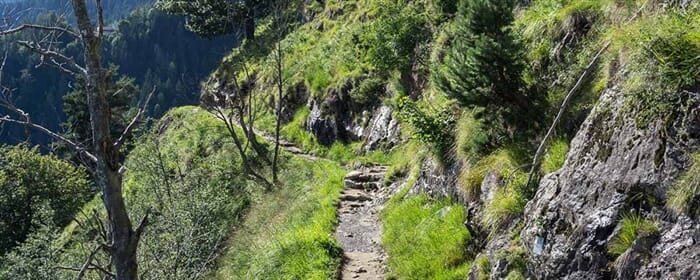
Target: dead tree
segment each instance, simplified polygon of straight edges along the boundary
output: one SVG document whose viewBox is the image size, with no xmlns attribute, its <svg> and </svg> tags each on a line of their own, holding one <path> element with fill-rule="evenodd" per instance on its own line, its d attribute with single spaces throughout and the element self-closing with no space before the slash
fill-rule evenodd
<svg viewBox="0 0 700 280">
<path fill-rule="evenodd" d="M 66 74 L 76 77 L 81 76 L 86 80 L 86 93 L 92 136 L 92 147 L 88 148 L 40 125 L 32 123 L 30 116 L 24 111 L 12 105 L 11 98 L 1 98 L 0 105 L 20 117 L 5 116 L 0 118 L 0 122 L 16 123 L 44 132 L 58 141 L 64 142 L 82 159 L 86 161 L 96 183 L 102 192 L 102 199 L 109 219 L 110 243 L 101 245 L 96 248 L 79 272 L 78 278 L 82 277 L 88 268 L 96 252 L 102 250 L 109 254 L 111 262 L 115 269 L 114 278 L 121 280 L 134 280 L 138 278 L 137 250 L 140 238 L 148 221 L 148 213 L 143 217 L 138 225 L 134 227 L 128 213 L 122 192 L 122 180 L 120 147 L 125 143 L 127 137 L 138 123 L 145 110 L 146 102 L 118 139 L 112 139 L 110 132 L 110 106 L 107 96 L 107 72 L 101 61 L 101 55 L 104 24 L 101 0 L 95 0 L 97 11 L 96 20 L 92 20 L 88 12 L 86 0 L 71 0 L 72 9 L 77 23 L 76 31 L 60 26 L 46 26 L 27 24 L 12 26 L 6 23 L 0 35 L 8 35 L 29 30 L 37 30 L 47 32 L 46 38 L 56 38 L 55 34 L 68 35 L 78 41 L 83 47 L 84 65 L 80 65 L 75 59 L 63 54 L 55 49 L 59 43 L 53 40 L 25 41 L 17 41 L 18 44 L 38 54 L 41 58 L 40 66 L 44 65 L 56 68 Z M 2 18 L 9 19 L 13 18 L 7 15 Z"/>
<path fill-rule="evenodd" d="M 282 117 L 284 84 L 283 67 L 283 56 L 282 41 L 285 31 L 285 17 L 286 1 L 276 1 L 273 7 L 274 11 L 274 20 L 276 41 L 275 50 L 276 83 L 277 93 L 275 113 L 276 117 L 275 134 L 275 143 L 272 166 L 273 181 L 278 183 L 278 167 L 280 144 L 280 137 Z"/>
</svg>

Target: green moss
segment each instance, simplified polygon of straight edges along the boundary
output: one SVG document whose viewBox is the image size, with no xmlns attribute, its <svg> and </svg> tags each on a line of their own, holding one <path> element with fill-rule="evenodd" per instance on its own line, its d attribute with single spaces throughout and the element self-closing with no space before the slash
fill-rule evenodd
<svg viewBox="0 0 700 280">
<path fill-rule="evenodd" d="M 389 266 L 392 276 L 399 279 L 464 279 L 467 275 L 470 266 L 466 258 L 465 245 L 472 237 L 463 224 L 467 214 L 463 206 L 446 200 L 431 201 L 426 195 L 419 195 L 399 201 L 385 210 L 383 214 L 384 230 L 383 243 L 389 255 Z"/>
<path fill-rule="evenodd" d="M 623 215 L 623 216 L 620 222 L 620 231 L 613 239 L 608 246 L 608 253 L 615 255 L 620 255 L 627 251 L 627 249 L 631 247 L 633 243 L 637 238 L 658 232 L 659 229 L 657 224 L 653 221 L 644 218 L 638 214 L 635 213 Z"/>
</svg>

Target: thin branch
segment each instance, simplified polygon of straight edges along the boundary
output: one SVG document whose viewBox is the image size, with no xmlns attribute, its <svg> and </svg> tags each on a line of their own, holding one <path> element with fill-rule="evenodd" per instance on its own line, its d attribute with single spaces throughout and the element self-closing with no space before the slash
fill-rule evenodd
<svg viewBox="0 0 700 280">
<path fill-rule="evenodd" d="M 0 117 L 0 123 L 6 122 L 11 123 L 28 126 L 44 133 L 55 139 L 65 143 L 70 147 L 77 153 L 86 157 L 93 163 L 97 163 L 97 158 L 84 148 L 78 144 L 40 125 L 30 122 L 18 120 L 12 118 L 8 116 Z"/>
<path fill-rule="evenodd" d="M 158 88 L 154 86 L 153 90 L 149 94 L 146 99 L 144 103 L 130 123 L 127 126 L 118 139 L 113 145 L 115 150 L 117 150 L 123 145 L 127 138 L 131 133 L 134 128 L 139 122 L 147 110 L 147 106 L 148 106 L 152 97 Z"/>
<path fill-rule="evenodd" d="M 23 31 L 27 29 L 31 29 L 47 31 L 56 31 L 64 33 L 69 35 L 77 39 L 81 38 L 78 34 L 66 28 L 55 26 L 46 26 L 31 24 L 21 24 L 23 25 L 4 31 L 0 30 L 0 36 L 5 36 L 9 35 Z"/>
<path fill-rule="evenodd" d="M 18 44 L 27 48 L 41 55 L 42 57 L 42 62 L 45 60 L 45 57 L 49 57 L 56 66 L 60 67 L 59 69 L 68 71 L 72 75 L 76 75 L 75 71 L 64 67 L 63 65 L 67 64 L 71 67 L 75 68 L 81 74 L 86 75 L 87 72 L 86 69 L 77 64 L 73 58 L 69 57 L 57 52 L 47 49 L 43 48 L 35 42 L 27 41 L 17 41 Z M 58 59 L 63 62 L 56 61 Z M 43 62 L 39 65 L 45 64 Z"/>
<path fill-rule="evenodd" d="M 137 243 L 140 238 L 148 223 L 148 220 L 149 216 L 153 211 L 154 210 L 150 207 L 149 207 L 146 212 L 136 229 L 135 232 L 135 239 L 134 239 Z"/>
<path fill-rule="evenodd" d="M 79 271 L 79 272 L 76 278 L 78 280 L 82 279 L 86 271 L 89 269 L 93 259 L 94 259 L 97 253 L 102 249 L 103 249 L 104 245 L 100 244 L 92 251 L 83 265 Z"/>
</svg>

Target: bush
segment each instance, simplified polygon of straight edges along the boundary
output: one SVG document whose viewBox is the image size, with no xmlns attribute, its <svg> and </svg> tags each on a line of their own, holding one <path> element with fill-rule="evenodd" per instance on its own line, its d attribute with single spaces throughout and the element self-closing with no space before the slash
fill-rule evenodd
<svg viewBox="0 0 700 280">
<path fill-rule="evenodd" d="M 695 154 L 693 157 L 693 165 L 677 180 L 672 188 L 668 191 L 666 204 L 666 208 L 668 209 L 676 215 L 700 215 L 700 164 L 700 154 Z"/>
<path fill-rule="evenodd" d="M 41 214 L 40 212 L 51 211 L 52 215 L 48 219 L 54 224 L 60 227 L 70 222 L 76 212 L 91 197 L 92 193 L 86 172 L 60 160 L 54 156 L 45 156 L 40 154 L 37 148 L 30 149 L 24 146 L 0 146 L 0 256 L 22 242 L 28 235 L 37 229 L 37 225 L 33 223 L 33 217 Z"/>
<path fill-rule="evenodd" d="M 454 127 L 454 119 L 450 112 L 445 110 L 438 113 L 432 114 L 427 113 L 417 106 L 419 105 L 404 96 L 399 98 L 398 107 L 398 112 L 400 119 L 404 122 L 409 124 L 413 128 L 411 137 L 431 146 L 436 154 L 440 159 L 444 159 L 453 142 L 452 128 Z"/>
<path fill-rule="evenodd" d="M 466 211 L 463 206 L 444 200 L 432 201 L 424 194 L 399 201 L 395 201 L 385 208 L 382 218 L 384 225 L 383 243 L 389 255 L 388 265 L 395 277 L 399 279 L 466 279 L 469 268 L 465 246 L 470 240 L 471 236 L 463 224 L 466 217 Z"/>
<path fill-rule="evenodd" d="M 525 208 L 525 204 L 527 201 L 522 192 L 517 186 L 511 185 L 507 185 L 498 190 L 491 201 L 487 204 L 481 217 L 481 224 L 485 227 L 491 230 L 492 233 L 511 222 L 514 219 L 520 216 Z M 524 175 L 520 177 L 527 179 Z"/>
<path fill-rule="evenodd" d="M 631 214 L 623 215 L 620 224 L 620 230 L 617 236 L 615 236 L 608 246 L 608 253 L 615 255 L 620 255 L 626 252 L 628 248 L 630 248 L 635 240 L 641 237 L 656 233 L 659 229 L 655 222 L 644 218 L 638 214 L 635 213 Z"/>
<path fill-rule="evenodd" d="M 369 78 L 361 81 L 357 87 L 356 87 L 350 92 L 350 96 L 353 102 L 360 105 L 369 105 L 380 102 L 380 98 L 384 95 L 386 85 L 385 81 L 379 78 Z"/>
<path fill-rule="evenodd" d="M 418 45 L 428 40 L 430 37 L 426 24 L 426 19 L 420 14 L 414 5 L 409 5 L 400 1 L 393 1 L 383 0 L 376 4 L 379 9 L 377 12 L 378 18 L 371 21 L 367 27 L 367 31 L 362 34 L 362 44 L 366 51 L 366 55 L 365 60 L 375 67 L 378 71 L 389 72 L 395 70 L 404 71 L 408 71 L 416 58 L 415 50 Z"/>
<path fill-rule="evenodd" d="M 463 166 L 458 179 L 460 185 L 465 191 L 467 195 L 467 199 L 471 201 L 478 199 L 481 191 L 481 184 L 488 172 L 494 172 L 501 177 L 508 177 L 512 171 L 519 167 L 513 151 L 504 148 L 496 151 L 480 160 L 471 166 L 467 165 Z"/>
</svg>

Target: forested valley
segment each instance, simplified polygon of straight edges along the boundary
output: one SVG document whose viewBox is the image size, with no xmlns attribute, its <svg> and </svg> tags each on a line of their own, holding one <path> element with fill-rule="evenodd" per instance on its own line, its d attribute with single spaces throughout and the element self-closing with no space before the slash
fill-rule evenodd
<svg viewBox="0 0 700 280">
<path fill-rule="evenodd" d="M 116 279 L 417 279 L 570 279 L 700 279 L 700 2 L 691 0 L 8 0 L 0 2 L 0 217 L 0 280 Z"/>
</svg>

